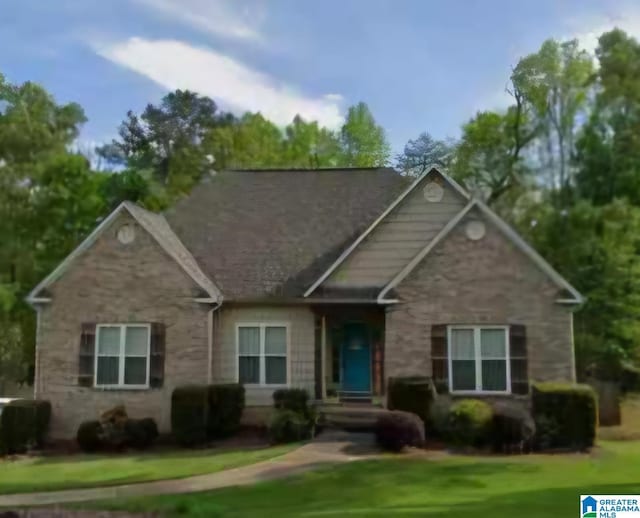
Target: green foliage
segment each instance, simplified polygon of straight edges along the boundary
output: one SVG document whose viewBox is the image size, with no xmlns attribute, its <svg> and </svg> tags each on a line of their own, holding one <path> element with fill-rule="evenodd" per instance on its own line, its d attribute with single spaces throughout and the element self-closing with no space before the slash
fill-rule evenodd
<svg viewBox="0 0 640 518">
<path fill-rule="evenodd" d="M 565 383 L 558 383 L 548 382 L 533 384 L 532 389 L 532 412 L 536 425 L 536 442 L 539 448 L 566 448 L 581 450 L 593 446 L 596 437 L 597 419 L 597 398 L 593 389 L 587 385 L 576 385 Z"/>
<path fill-rule="evenodd" d="M 156 422 L 151 418 L 133 419 L 129 418 L 125 423 L 126 444 L 137 449 L 148 449 L 155 441 L 159 434 Z"/>
<path fill-rule="evenodd" d="M 81 450 L 85 452 L 90 453 L 98 451 L 102 446 L 101 433 L 102 435 L 102 426 L 99 421 L 95 420 L 90 421 L 81 422 L 76 435 L 76 439 Z"/>
<path fill-rule="evenodd" d="M 396 155 L 396 167 L 405 173 L 413 176 L 417 176 L 423 173 L 430 166 L 434 166 L 447 167 L 451 164 L 454 157 L 456 143 L 451 140 L 443 141 L 434 139 L 429 133 L 423 131 L 416 139 L 408 141 L 404 148 L 403 153 Z"/>
<path fill-rule="evenodd" d="M 376 441 L 381 448 L 388 451 L 399 452 L 406 447 L 420 447 L 424 444 L 425 438 L 425 427 L 423 419 L 417 415 L 409 412 L 400 411 L 396 410 L 383 413 L 378 416 L 375 427 Z"/>
<path fill-rule="evenodd" d="M 384 129 L 377 124 L 367 105 L 362 102 L 349 108 L 345 123 L 341 130 L 341 139 L 345 157 L 345 165 L 352 167 L 369 167 L 386 165 L 390 157 L 390 147 L 386 139 Z"/>
<path fill-rule="evenodd" d="M 245 404 L 245 391 L 244 386 L 237 384 L 220 384 L 208 386 L 208 401 L 209 407 L 208 412 L 207 431 L 208 437 L 225 437 L 231 435 L 238 430 Z"/>
<path fill-rule="evenodd" d="M 305 440 L 311 437 L 313 429 L 311 424 L 305 416 L 292 410 L 281 409 L 275 411 L 271 419 L 269 426 L 269 436 L 272 442 L 276 444 L 295 442 Z"/>
<path fill-rule="evenodd" d="M 430 411 L 434 398 L 434 390 L 430 378 L 424 377 L 399 377 L 397 378 L 389 378 L 387 389 L 387 405 L 390 410 L 399 410 L 411 413 L 419 416 L 426 425 L 429 421 Z"/>
<path fill-rule="evenodd" d="M 475 399 L 463 399 L 453 403 L 450 408 L 447 425 L 447 440 L 457 446 L 464 446 L 481 447 L 485 445 L 489 439 L 493 415 L 493 411 L 491 407 L 487 402 Z"/>
<path fill-rule="evenodd" d="M 172 433 L 177 442 L 184 446 L 194 446 L 204 443 L 207 438 L 207 426 L 209 406 L 207 386 L 197 385 L 186 385 L 173 390 L 171 402 L 171 425 Z"/>
<path fill-rule="evenodd" d="M 285 389 L 279 389 L 273 392 L 274 408 L 281 410 L 290 410 L 304 416 L 309 416 L 309 406 L 308 408 L 309 394 L 305 389 L 293 388 L 287 388 Z"/>
<path fill-rule="evenodd" d="M 6 453 L 22 453 L 35 446 L 43 444 L 48 427 L 51 410 L 50 404 L 45 401 L 23 400 L 15 400 L 5 406 L 0 417 L 0 443 Z"/>
</svg>

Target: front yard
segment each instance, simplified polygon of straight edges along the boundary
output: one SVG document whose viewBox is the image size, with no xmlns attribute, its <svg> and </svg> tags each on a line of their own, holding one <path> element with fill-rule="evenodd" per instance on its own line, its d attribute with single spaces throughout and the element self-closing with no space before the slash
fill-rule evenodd
<svg viewBox="0 0 640 518">
<path fill-rule="evenodd" d="M 207 449 L 195 450 L 185 450 L 113 455 L 78 455 L 59 457 L 34 457 L 16 461 L 0 460 L 0 494 L 17 493 L 103 486 L 176 478 L 215 472 L 255 463 L 281 455 L 293 449 L 297 444 L 266 448 L 234 450 Z"/>
<path fill-rule="evenodd" d="M 233 488 L 198 494 L 164 496 L 120 502 L 113 501 L 92 504 L 96 507 L 142 511 L 158 510 L 167 516 L 211 517 L 279 516 L 408 516 L 449 517 L 490 516 L 494 518 L 539 518 L 545 516 L 558 518 L 575 516 L 579 506 L 579 495 L 587 493 L 606 494 L 636 494 L 640 492 L 640 442 L 604 442 L 590 454 L 538 455 L 504 457 L 460 456 L 440 457 L 436 459 L 403 457 L 349 463 L 287 480 L 262 483 L 251 487 Z"/>
</svg>

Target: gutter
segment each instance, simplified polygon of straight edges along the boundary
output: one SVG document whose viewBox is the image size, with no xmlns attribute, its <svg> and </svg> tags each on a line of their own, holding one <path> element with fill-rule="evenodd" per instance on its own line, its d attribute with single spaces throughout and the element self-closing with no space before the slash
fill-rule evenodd
<svg viewBox="0 0 640 518">
<path fill-rule="evenodd" d="M 207 377 L 207 384 L 212 384 L 212 372 L 213 350 L 213 344 L 214 334 L 213 329 L 214 313 L 222 306 L 222 302 L 219 302 L 213 307 L 208 311 L 207 316 L 208 338 L 208 354 Z"/>
</svg>

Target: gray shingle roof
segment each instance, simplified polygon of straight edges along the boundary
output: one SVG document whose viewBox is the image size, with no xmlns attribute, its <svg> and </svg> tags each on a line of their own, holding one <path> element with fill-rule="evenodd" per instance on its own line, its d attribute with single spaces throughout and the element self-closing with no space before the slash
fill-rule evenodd
<svg viewBox="0 0 640 518">
<path fill-rule="evenodd" d="M 196 186 L 190 194 L 165 213 L 170 226 L 195 258 L 202 269 L 221 290 L 225 298 L 234 300 L 275 296 L 298 297 L 337 259 L 344 249 L 379 216 L 408 185 L 407 180 L 389 167 L 369 169 L 353 169 L 225 171 L 206 178 Z"/>
</svg>

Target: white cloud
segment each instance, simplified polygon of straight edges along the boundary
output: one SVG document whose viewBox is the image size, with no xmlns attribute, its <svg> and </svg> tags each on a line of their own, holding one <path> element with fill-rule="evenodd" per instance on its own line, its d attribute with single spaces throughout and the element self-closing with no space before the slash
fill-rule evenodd
<svg viewBox="0 0 640 518">
<path fill-rule="evenodd" d="M 225 38 L 250 41 L 258 41 L 263 39 L 259 31 L 259 27 L 262 16 L 255 6 L 251 9 L 247 6 L 240 10 L 240 3 L 236 1 L 220 0 L 133 0 L 136 2 L 147 7 L 162 16 L 171 20 L 178 20 L 196 29 Z"/>
<path fill-rule="evenodd" d="M 95 46 L 97 53 L 109 60 L 145 76 L 168 89 L 188 89 L 210 97 L 227 108 L 239 112 L 249 111 L 260 112 L 266 117 L 281 126 L 288 124 L 297 113 L 307 120 L 317 120 L 321 125 L 335 129 L 343 123 L 340 102 L 335 93 L 315 98 L 298 93 L 292 86 L 284 84 L 265 74 L 255 70 L 232 58 L 210 48 L 196 47 L 180 41 L 170 40 L 149 40 L 135 37 L 119 43 Z"/>
<path fill-rule="evenodd" d="M 610 15 L 593 16 L 585 19 L 577 19 L 568 25 L 575 27 L 567 36 L 560 39 L 578 39 L 582 48 L 593 54 L 598 44 L 598 38 L 605 32 L 618 28 L 623 30 L 633 37 L 640 38 L 640 10 L 636 7 L 631 10 Z"/>
</svg>

